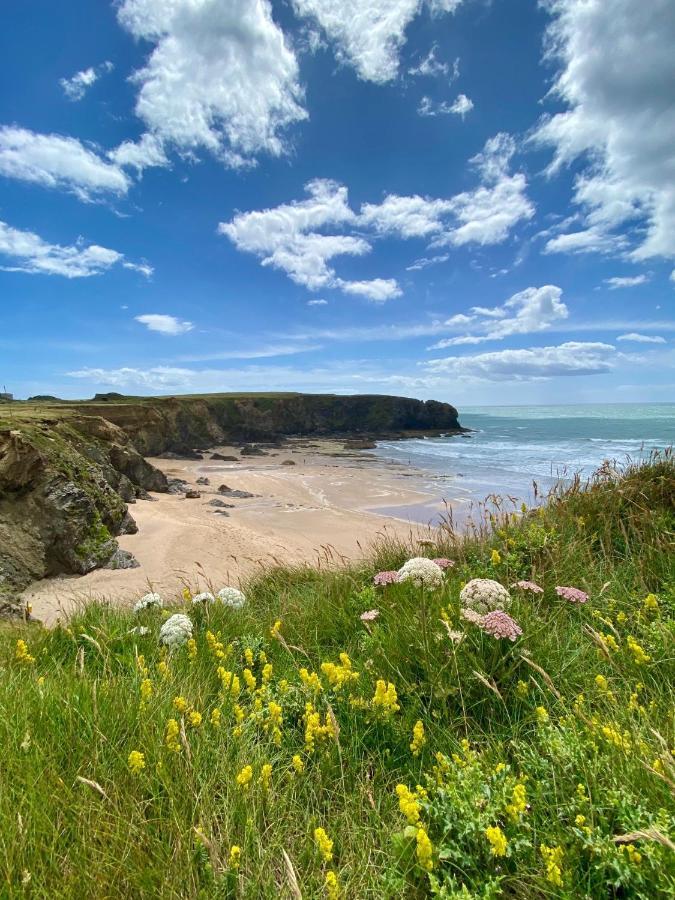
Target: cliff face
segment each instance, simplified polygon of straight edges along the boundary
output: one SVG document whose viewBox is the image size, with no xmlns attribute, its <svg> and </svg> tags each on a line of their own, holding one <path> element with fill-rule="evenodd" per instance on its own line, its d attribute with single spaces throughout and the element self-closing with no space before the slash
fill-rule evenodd
<svg viewBox="0 0 675 900">
<path fill-rule="evenodd" d="M 448 404 L 384 396 L 355 396 L 271 394 L 267 395 L 215 395 L 169 398 L 128 398 L 118 395 L 99 395 L 91 402 L 66 402 L 47 398 L 34 403 L 11 405 L 11 413 L 0 417 L 0 613 L 18 609 L 18 593 L 33 580 L 60 573 L 82 574 L 108 563 L 119 551 L 114 536 L 136 530 L 126 505 L 150 491 L 167 491 L 166 477 L 143 458 L 169 451 L 180 452 L 235 441 L 265 441 L 293 435 L 326 436 L 402 437 L 423 432 L 460 432 L 456 409 Z"/>
<path fill-rule="evenodd" d="M 88 415 L 103 416 L 125 431 L 140 452 L 150 455 L 234 441 L 270 440 L 286 436 L 366 435 L 380 437 L 402 437 L 419 432 L 461 432 L 457 411 L 451 404 L 385 396 L 368 396 L 298 395 L 220 396 L 185 398 L 162 398 L 134 403 L 101 402 L 82 405 L 80 410 Z"/>
<path fill-rule="evenodd" d="M 118 549 L 115 535 L 132 532 L 137 528 L 126 506 L 148 490 L 166 491 L 166 478 L 140 456 L 121 429 L 102 419 L 75 416 L 64 422 L 43 421 L 18 424 L 17 428 L 0 428 L 0 613 L 16 610 L 18 592 L 33 580 L 60 573 L 83 574 L 110 561 Z"/>
</svg>

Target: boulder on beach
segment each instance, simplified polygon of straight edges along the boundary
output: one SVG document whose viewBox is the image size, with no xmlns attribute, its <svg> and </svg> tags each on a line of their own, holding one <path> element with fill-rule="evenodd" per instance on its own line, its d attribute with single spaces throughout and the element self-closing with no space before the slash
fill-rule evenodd
<svg viewBox="0 0 675 900">
<path fill-rule="evenodd" d="M 198 490 L 190 489 L 185 492 L 185 499 L 201 499 L 201 494 Z"/>
<path fill-rule="evenodd" d="M 209 485 L 210 483 L 208 477 L 200 476 L 202 477 L 200 477 L 196 479 L 196 483 L 200 485 Z"/>
<path fill-rule="evenodd" d="M 210 459 L 218 461 L 239 462 L 239 458 L 235 456 L 231 455 L 224 455 L 217 452 L 211 454 Z"/>
</svg>

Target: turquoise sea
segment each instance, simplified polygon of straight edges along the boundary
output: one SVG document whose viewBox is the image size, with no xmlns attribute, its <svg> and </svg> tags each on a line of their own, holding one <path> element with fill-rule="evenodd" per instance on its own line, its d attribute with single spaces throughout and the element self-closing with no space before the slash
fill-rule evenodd
<svg viewBox="0 0 675 900">
<path fill-rule="evenodd" d="M 473 430 L 469 435 L 379 442 L 375 452 L 383 458 L 410 465 L 430 474 L 428 489 L 448 501 L 479 500 L 494 492 L 533 503 L 533 481 L 540 491 L 547 492 L 559 479 L 569 479 L 579 472 L 584 478 L 590 475 L 606 460 L 621 463 L 646 457 L 654 449 L 664 449 L 675 444 L 675 404 L 604 404 L 597 405 L 514 406 L 510 407 L 468 407 L 459 409 L 460 424 Z"/>
</svg>

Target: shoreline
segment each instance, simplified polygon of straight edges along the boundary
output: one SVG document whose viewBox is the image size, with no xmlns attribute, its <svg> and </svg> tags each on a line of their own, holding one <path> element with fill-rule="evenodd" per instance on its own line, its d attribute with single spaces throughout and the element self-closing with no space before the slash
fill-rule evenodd
<svg viewBox="0 0 675 900">
<path fill-rule="evenodd" d="M 193 591 L 216 589 L 228 583 L 236 586 L 267 565 L 335 565 L 358 559 L 375 540 L 390 536 L 410 542 L 432 539 L 434 528 L 415 519 L 420 509 L 428 510 L 431 516 L 446 509 L 438 494 L 429 490 L 430 473 L 345 446 L 342 441 L 323 439 L 292 439 L 260 456 L 241 456 L 237 448 L 219 445 L 204 453 L 203 460 L 147 458 L 170 478 L 186 480 L 189 489 L 200 491 L 199 499 L 186 499 L 184 494 L 152 494 L 152 501 L 140 500 L 128 507 L 139 528 L 136 534 L 118 536 L 119 547 L 133 554 L 140 567 L 127 569 L 97 569 L 83 576 L 55 576 L 33 583 L 23 592 L 23 600 L 31 605 L 33 617 L 51 626 L 84 602 L 96 598 L 127 606 L 149 590 L 176 597 L 186 585 Z M 255 495 L 241 499 L 218 491 L 220 485 Z M 238 461 L 211 460 L 212 453 L 237 457 Z M 208 478 L 209 484 L 198 484 L 198 478 Z"/>
</svg>

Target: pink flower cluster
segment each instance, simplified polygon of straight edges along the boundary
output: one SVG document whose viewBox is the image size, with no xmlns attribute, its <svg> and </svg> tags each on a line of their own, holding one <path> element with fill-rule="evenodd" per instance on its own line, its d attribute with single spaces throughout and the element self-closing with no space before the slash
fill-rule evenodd
<svg viewBox="0 0 675 900">
<path fill-rule="evenodd" d="M 524 591 L 528 591 L 535 594 L 541 594 L 544 592 L 542 587 L 533 582 L 525 580 L 517 581 L 513 586 L 518 588 Z"/>
<path fill-rule="evenodd" d="M 480 626 L 484 632 L 497 639 L 507 639 L 514 642 L 523 632 L 517 622 L 509 615 L 501 610 L 495 610 L 485 615 Z"/>
<path fill-rule="evenodd" d="M 454 561 L 446 558 L 435 558 L 431 561 L 444 570 L 452 567 L 455 565 Z"/>
<path fill-rule="evenodd" d="M 398 571 L 392 570 L 383 571 L 376 574 L 373 579 L 374 585 L 379 586 L 398 582 L 399 580 Z"/>
<path fill-rule="evenodd" d="M 517 622 L 503 610 L 495 610 L 483 615 L 470 608 L 464 608 L 460 611 L 463 619 L 477 626 L 483 631 L 496 639 L 507 639 L 514 642 L 523 632 Z"/>
<path fill-rule="evenodd" d="M 379 616 L 379 609 L 372 609 L 367 611 L 366 611 L 360 615 L 360 620 L 364 622 L 368 622 L 373 621 Z"/>
<path fill-rule="evenodd" d="M 585 592 L 575 587 L 567 586 L 557 586 L 555 589 L 558 596 L 562 597 L 572 603 L 586 603 L 590 596 Z"/>
</svg>

